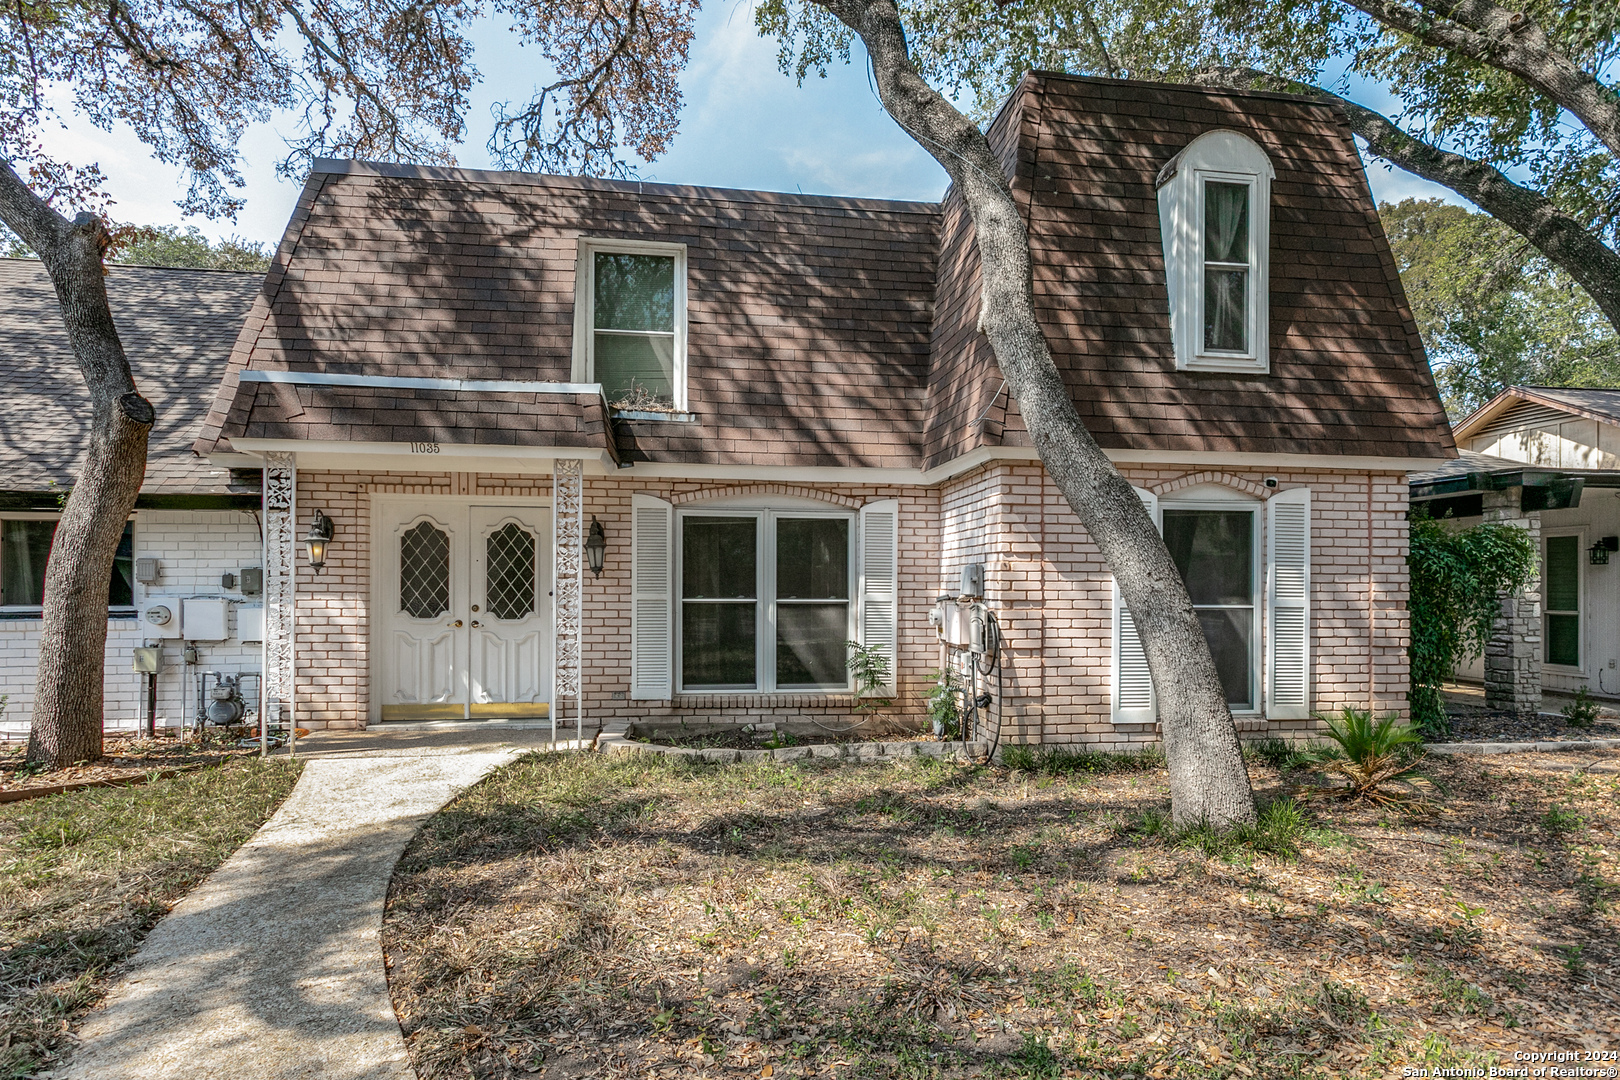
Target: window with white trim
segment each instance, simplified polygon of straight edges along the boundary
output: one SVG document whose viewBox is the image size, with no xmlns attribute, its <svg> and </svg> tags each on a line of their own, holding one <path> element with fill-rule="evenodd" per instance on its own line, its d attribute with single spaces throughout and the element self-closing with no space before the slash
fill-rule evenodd
<svg viewBox="0 0 1620 1080">
<path fill-rule="evenodd" d="M 54 515 L 27 515 L 0 519 L 0 617 L 37 618 L 42 610 L 46 567 L 59 519 Z M 115 554 L 108 595 L 109 614 L 128 616 L 134 613 L 133 525 L 127 522 Z"/>
<path fill-rule="evenodd" d="M 576 308 L 573 380 L 600 383 L 611 407 L 631 411 L 676 412 L 686 408 L 686 255 L 684 245 L 678 244 L 581 239 L 576 268 Z"/>
<path fill-rule="evenodd" d="M 1256 583 L 1258 576 L 1258 506 L 1166 503 L 1162 507 L 1162 530 L 1166 546 L 1185 583 L 1223 685 L 1228 704 L 1234 712 L 1250 712 L 1258 709 L 1260 639 L 1256 605 Z"/>
<path fill-rule="evenodd" d="M 677 688 L 682 692 L 741 691 L 848 691 L 847 642 L 856 637 L 854 595 L 854 513 L 789 509 L 725 509 L 682 510 L 677 516 Z"/>
<path fill-rule="evenodd" d="M 1581 610 L 1583 535 L 1579 533 L 1547 535 L 1544 540 L 1544 660 L 1545 664 L 1580 670 L 1582 666 Z"/>
<path fill-rule="evenodd" d="M 1265 152 L 1248 137 L 1234 131 L 1216 129 L 1194 140 L 1162 169 L 1156 182 L 1175 357 L 1178 369 L 1262 373 L 1269 371 L 1268 328 L 1269 189 L 1275 173 Z"/>
</svg>

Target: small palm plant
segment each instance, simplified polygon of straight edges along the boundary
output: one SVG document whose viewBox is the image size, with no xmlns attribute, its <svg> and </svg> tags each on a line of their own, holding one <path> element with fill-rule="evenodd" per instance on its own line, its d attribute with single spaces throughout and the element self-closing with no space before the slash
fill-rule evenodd
<svg viewBox="0 0 1620 1080">
<path fill-rule="evenodd" d="M 1323 755 L 1322 768 L 1345 778 L 1349 785 L 1347 796 L 1385 804 L 1395 804 L 1407 801 L 1405 796 L 1391 794 L 1378 789 L 1384 784 L 1423 776 L 1417 769 L 1422 736 L 1408 726 L 1402 725 L 1394 713 L 1375 721 L 1370 711 L 1345 707 L 1338 718 L 1322 717 L 1327 726 L 1327 736 L 1336 746 Z"/>
</svg>

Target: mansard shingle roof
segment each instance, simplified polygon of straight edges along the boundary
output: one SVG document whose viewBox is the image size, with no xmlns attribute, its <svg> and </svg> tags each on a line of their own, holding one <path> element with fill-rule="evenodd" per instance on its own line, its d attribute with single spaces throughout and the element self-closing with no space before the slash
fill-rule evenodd
<svg viewBox="0 0 1620 1080">
<path fill-rule="evenodd" d="M 511 442 L 477 392 L 458 392 L 445 416 L 428 416 L 413 401 L 301 417 L 288 407 L 297 395 L 237 392 L 238 369 L 417 378 L 567 382 L 571 376 L 576 245 L 581 236 L 685 243 L 688 253 L 689 422 L 620 421 L 614 431 L 621 460 L 694 464 L 934 468 L 977 449 L 1029 444 L 977 322 L 978 282 L 970 225 L 955 192 L 940 205 L 817 197 L 451 169 L 324 161 L 311 176 L 198 444 L 204 450 L 255 437 L 402 442 L 417 427 L 443 442 Z M 1088 425 L 1105 449 L 1146 454 L 1202 451 L 1446 459 L 1453 451 L 1450 435 L 1348 128 L 1335 109 L 1296 97 L 1041 74 L 1029 75 L 989 132 L 1031 226 L 1037 306 L 1058 364 Z M 1269 375 L 1176 372 L 1173 360 L 1154 182 L 1161 167 L 1200 134 L 1221 126 L 1245 131 L 1273 160 Z"/>
</svg>

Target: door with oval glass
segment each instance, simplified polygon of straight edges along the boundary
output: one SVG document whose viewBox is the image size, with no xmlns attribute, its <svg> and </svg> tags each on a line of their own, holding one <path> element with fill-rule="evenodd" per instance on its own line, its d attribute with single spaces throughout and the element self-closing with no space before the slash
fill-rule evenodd
<svg viewBox="0 0 1620 1080">
<path fill-rule="evenodd" d="M 422 501 L 379 504 L 379 555 L 373 594 L 380 624 L 377 629 L 379 717 L 383 721 L 545 717 L 551 686 L 550 518 L 547 508 L 527 506 L 472 506 L 434 500 L 424 510 Z"/>
<path fill-rule="evenodd" d="M 551 609 L 549 512 L 543 508 L 473 506 L 470 513 L 471 568 L 470 655 L 470 715 L 477 717 L 537 717 L 547 715 L 551 676 Z"/>
</svg>

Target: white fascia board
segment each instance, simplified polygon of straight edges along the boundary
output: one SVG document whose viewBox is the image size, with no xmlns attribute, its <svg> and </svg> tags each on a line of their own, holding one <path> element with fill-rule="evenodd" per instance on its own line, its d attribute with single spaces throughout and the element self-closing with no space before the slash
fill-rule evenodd
<svg viewBox="0 0 1620 1080">
<path fill-rule="evenodd" d="M 993 462 L 1038 463 L 1038 453 L 1030 447 L 983 447 L 931 469 L 767 466 L 642 462 L 620 469 L 604 449 L 564 447 L 512 447 L 440 443 L 437 453 L 414 452 L 410 443 L 324 442 L 235 438 L 232 446 L 250 456 L 272 451 L 296 452 L 300 469 L 394 471 L 472 471 L 521 474 L 549 472 L 556 458 L 582 458 L 593 475 L 700 480 L 741 480 L 837 484 L 883 484 L 903 486 L 931 486 Z M 1171 465 L 1193 468 L 1288 469 L 1389 472 L 1421 471 L 1449 458 L 1362 457 L 1326 455 L 1221 453 L 1198 451 L 1108 450 L 1106 455 L 1117 464 Z M 232 459 L 232 464 L 258 464 L 257 459 L 239 454 L 213 456 Z"/>
<path fill-rule="evenodd" d="M 422 442 L 418 443 L 279 440 L 234 438 L 231 443 L 237 450 L 256 455 L 271 452 L 295 453 L 299 469 L 339 471 L 406 472 L 482 472 L 512 474 L 546 474 L 552 470 L 554 461 L 561 459 L 581 459 L 592 475 L 615 474 L 621 471 L 606 449 L 579 447 L 524 447 Z M 412 448 L 429 446 L 438 447 L 432 452 Z"/>
</svg>

